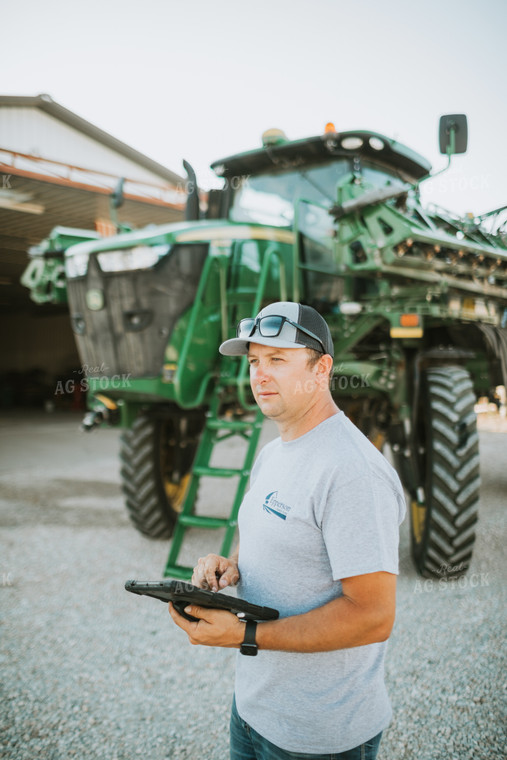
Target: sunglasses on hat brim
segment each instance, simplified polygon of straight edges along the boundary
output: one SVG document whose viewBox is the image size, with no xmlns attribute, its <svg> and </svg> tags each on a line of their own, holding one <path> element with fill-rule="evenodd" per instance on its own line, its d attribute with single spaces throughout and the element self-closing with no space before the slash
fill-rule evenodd
<svg viewBox="0 0 507 760">
<path fill-rule="evenodd" d="M 261 337 L 277 337 L 281 332 L 285 323 L 287 323 L 301 331 L 319 343 L 324 354 L 328 353 L 321 339 L 311 331 L 297 323 L 284 316 L 278 315 L 267 315 L 267 316 L 255 318 L 247 318 L 240 321 L 237 327 L 237 338 L 247 339 L 252 337 L 256 329 Z"/>
</svg>

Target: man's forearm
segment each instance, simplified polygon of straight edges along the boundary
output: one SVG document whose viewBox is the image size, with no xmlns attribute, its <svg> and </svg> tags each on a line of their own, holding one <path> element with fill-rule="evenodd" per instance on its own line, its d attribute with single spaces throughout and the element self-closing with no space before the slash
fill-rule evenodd
<svg viewBox="0 0 507 760">
<path fill-rule="evenodd" d="M 389 636 L 394 622 L 396 593 L 396 576 L 386 572 L 378 572 L 370 574 L 342 579 L 342 596 L 320 607 L 303 614 L 259 624 L 257 628 L 257 643 L 260 649 L 266 649 L 297 652 L 316 652 L 355 647 L 386 640 Z"/>
<path fill-rule="evenodd" d="M 303 614 L 258 624 L 256 638 L 259 649 L 295 652 L 312 652 L 329 651 L 365 645 L 386 640 L 390 634 L 394 620 L 394 616 L 389 608 L 362 608 L 346 597 L 341 597 L 321 607 Z"/>
</svg>

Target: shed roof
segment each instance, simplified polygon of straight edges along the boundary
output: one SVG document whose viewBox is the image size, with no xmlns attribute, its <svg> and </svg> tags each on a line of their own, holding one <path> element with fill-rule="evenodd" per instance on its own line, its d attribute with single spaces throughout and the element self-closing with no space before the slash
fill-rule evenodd
<svg viewBox="0 0 507 760">
<path fill-rule="evenodd" d="M 47 94 L 40 94 L 36 96 L 14 96 L 6 95 L 0 96 L 0 107 L 37 108 L 113 150 L 159 176 L 163 179 L 173 184 L 177 184 L 185 181 L 181 176 L 138 151 L 56 102 Z"/>
<path fill-rule="evenodd" d="M 77 130 L 84 139 L 97 144 L 97 157 L 102 158 L 105 152 L 115 154 L 127 172 L 139 167 L 139 176 L 135 178 L 86 166 L 76 165 L 78 161 L 86 164 L 89 157 L 80 156 L 77 142 L 68 141 L 69 161 L 56 160 L 45 148 L 46 135 L 40 135 L 43 155 L 22 152 L 23 138 L 11 127 L 9 145 L 3 145 L 0 137 L 0 313 L 37 309 L 29 299 L 29 291 L 18 282 L 28 261 L 28 250 L 48 236 L 53 227 L 59 225 L 92 230 L 96 228 L 104 230 L 111 224 L 110 199 L 120 177 L 124 177 L 124 202 L 117 212 L 118 221 L 140 228 L 150 224 L 164 224 L 181 220 L 186 197 L 185 180 L 178 175 L 95 126 L 57 103 L 48 95 L 29 97 L 0 95 L 0 109 L 38 109 L 48 122 L 57 119 L 61 124 L 56 125 L 57 145 L 61 129 Z M 43 312 L 62 311 L 62 307 L 48 305 Z M 38 125 L 31 120 L 31 125 L 36 133 Z M 76 159 L 72 161 L 72 150 L 76 151 Z M 103 166 L 101 159 L 97 164 Z"/>
</svg>

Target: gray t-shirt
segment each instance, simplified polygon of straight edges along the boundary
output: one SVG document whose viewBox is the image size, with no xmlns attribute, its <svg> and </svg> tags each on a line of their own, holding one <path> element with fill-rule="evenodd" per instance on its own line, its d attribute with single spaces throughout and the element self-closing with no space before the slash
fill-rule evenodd
<svg viewBox="0 0 507 760">
<path fill-rule="evenodd" d="M 398 573 L 399 526 L 405 513 L 405 500 L 399 478 L 385 458 L 340 411 L 298 439 L 287 442 L 276 439 L 262 449 L 252 471 L 250 488 L 240 509 L 239 595 L 249 601 L 279 609 L 281 617 L 304 613 L 342 595 L 340 579 L 380 571 Z M 238 714 L 266 739 L 288 751 L 321 754 L 346 751 L 367 741 L 386 727 L 391 717 L 391 709 L 384 683 L 384 660 L 387 642 L 322 653 L 294 653 L 260 650 L 256 658 L 238 654 L 235 691 Z"/>
</svg>

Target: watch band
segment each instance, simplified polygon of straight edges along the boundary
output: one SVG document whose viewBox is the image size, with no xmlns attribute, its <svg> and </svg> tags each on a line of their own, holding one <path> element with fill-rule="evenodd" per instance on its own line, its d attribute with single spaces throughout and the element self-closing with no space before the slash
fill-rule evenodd
<svg viewBox="0 0 507 760">
<path fill-rule="evenodd" d="M 256 656 L 258 652 L 258 648 L 255 639 L 256 634 L 257 622 L 253 620 L 247 620 L 245 626 L 245 633 L 243 642 L 240 648 L 240 654 L 251 656 Z"/>
</svg>

